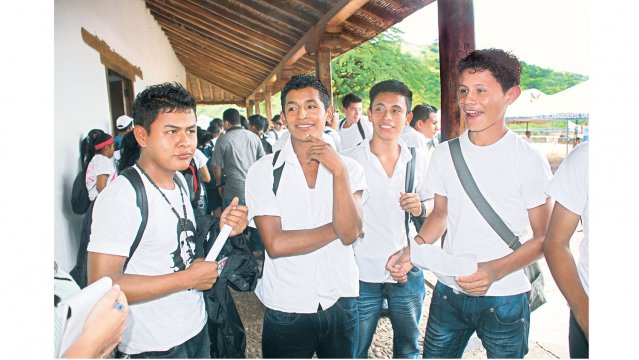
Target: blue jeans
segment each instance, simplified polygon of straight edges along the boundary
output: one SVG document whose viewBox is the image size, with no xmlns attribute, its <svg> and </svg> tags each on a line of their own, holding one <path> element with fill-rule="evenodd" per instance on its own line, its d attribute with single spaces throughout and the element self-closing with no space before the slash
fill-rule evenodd
<svg viewBox="0 0 639 360">
<path fill-rule="evenodd" d="M 569 326 L 569 350 L 570 358 L 575 359 L 585 359 L 589 358 L 589 343 L 585 336 L 585 334 L 577 322 L 572 311 L 570 311 Z"/>
<path fill-rule="evenodd" d="M 526 293 L 508 296 L 472 296 L 466 295 L 438 282 L 433 293 L 424 342 L 424 358 L 461 358 L 470 338 L 475 331 L 487 353 L 488 358 L 522 358 L 528 353 L 528 340 L 530 321 L 530 312 L 528 298 Z"/>
<path fill-rule="evenodd" d="M 359 334 L 357 358 L 368 358 L 368 351 L 374 335 L 382 307 L 383 298 L 388 298 L 389 317 L 392 325 L 393 333 L 393 358 L 419 358 L 420 348 L 418 340 L 420 331 L 418 326 L 421 315 L 423 302 L 425 297 L 424 275 L 421 269 L 414 267 L 408 274 L 408 279 L 406 283 L 369 283 L 360 281 L 360 294 L 358 298 L 359 318 Z"/>
<path fill-rule="evenodd" d="M 308 314 L 282 312 L 266 308 L 264 318 L 262 337 L 262 350 L 264 358 L 310 358 L 315 354 L 320 358 L 354 358 L 357 349 L 358 327 L 358 317 L 357 302 L 355 298 L 340 298 L 334 305 L 327 309 Z"/>
<path fill-rule="evenodd" d="M 121 352 L 117 349 L 115 358 L 147 359 L 189 358 L 191 359 L 210 358 L 210 340 L 208 332 L 208 326 L 206 323 L 202 330 L 196 335 L 182 344 L 173 347 L 165 351 L 152 351 L 129 355 Z"/>
</svg>

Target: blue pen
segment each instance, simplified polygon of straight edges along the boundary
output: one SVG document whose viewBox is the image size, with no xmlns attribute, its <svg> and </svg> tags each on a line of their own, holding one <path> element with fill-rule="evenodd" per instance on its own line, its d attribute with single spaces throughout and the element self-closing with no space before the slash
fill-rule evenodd
<svg viewBox="0 0 639 360">
<path fill-rule="evenodd" d="M 122 310 L 124 307 L 125 306 L 118 301 L 116 301 L 114 307 L 117 310 Z"/>
</svg>

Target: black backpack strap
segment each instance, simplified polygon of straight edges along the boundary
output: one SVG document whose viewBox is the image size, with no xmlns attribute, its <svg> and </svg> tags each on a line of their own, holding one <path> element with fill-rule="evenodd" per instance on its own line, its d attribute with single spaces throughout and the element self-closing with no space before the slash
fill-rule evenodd
<svg viewBox="0 0 639 360">
<path fill-rule="evenodd" d="M 187 192 L 187 187 L 177 175 L 178 174 L 174 174 L 173 179 L 176 184 L 184 191 Z"/>
<path fill-rule="evenodd" d="M 136 204 L 141 213 L 141 222 L 137 233 L 133 243 L 130 249 L 129 255 L 125 261 L 123 266 L 122 273 L 126 270 L 129 261 L 136 250 L 140 242 L 146 227 L 148 219 L 148 202 L 144 184 L 137 170 L 131 167 L 129 167 L 123 171 L 120 175 L 124 176 L 132 185 L 136 194 Z"/>
<path fill-rule="evenodd" d="M 363 127 L 363 125 L 361 123 L 362 119 L 360 118 L 357 122 L 358 129 L 363 141 L 365 138 L 365 133 Z"/>
<path fill-rule="evenodd" d="M 346 122 L 346 118 L 345 118 L 341 120 L 339 124 L 339 129 L 342 129 L 345 122 Z"/>
<path fill-rule="evenodd" d="M 405 187 L 405 192 L 409 193 L 413 192 L 415 171 L 416 151 L 414 147 L 409 147 L 412 157 L 408 164 L 406 168 Z M 411 214 L 409 212 L 405 212 L 405 227 L 407 240 L 410 245 L 409 230 L 409 223 Z"/>
<path fill-rule="evenodd" d="M 281 150 L 279 150 L 274 153 L 274 157 L 272 162 L 273 170 L 273 184 L 272 191 L 276 196 L 279 185 L 283 169 L 284 169 L 284 164 L 277 168 L 275 168 L 275 165 L 280 154 Z"/>
</svg>

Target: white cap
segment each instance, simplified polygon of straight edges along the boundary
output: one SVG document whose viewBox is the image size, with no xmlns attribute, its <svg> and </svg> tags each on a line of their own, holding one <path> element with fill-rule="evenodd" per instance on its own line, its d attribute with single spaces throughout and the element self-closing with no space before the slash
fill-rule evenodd
<svg viewBox="0 0 639 360">
<path fill-rule="evenodd" d="M 129 116 L 125 115 L 121 115 L 116 121 L 116 127 L 121 130 L 128 128 L 132 123 L 134 119 Z"/>
</svg>

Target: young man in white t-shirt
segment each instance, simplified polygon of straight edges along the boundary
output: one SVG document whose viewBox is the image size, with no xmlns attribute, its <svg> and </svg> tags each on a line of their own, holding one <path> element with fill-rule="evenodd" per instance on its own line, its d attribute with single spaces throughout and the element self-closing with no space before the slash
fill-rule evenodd
<svg viewBox="0 0 639 360">
<path fill-rule="evenodd" d="M 332 146 L 323 139 L 326 118 L 332 114 L 328 92 L 322 83 L 313 76 L 303 74 L 293 76 L 281 91 L 282 117 L 286 122 L 290 136 L 281 148 L 274 148 L 275 153 L 264 156 L 250 167 L 246 180 L 246 201 L 249 208 L 249 218 L 253 220 L 260 234 L 266 250 L 263 274 L 254 292 L 266 307 L 262 336 L 262 353 L 265 358 L 311 358 L 314 354 L 321 358 L 354 358 L 357 349 L 358 327 L 357 297 L 358 293 L 358 271 L 351 246 L 362 234 L 362 194 L 366 188 L 363 168 L 353 160 L 339 155 Z M 279 182 L 275 173 L 280 171 Z"/>
<path fill-rule="evenodd" d="M 366 358 L 381 314 L 383 299 L 388 298 L 388 310 L 393 332 L 393 358 L 418 358 L 420 354 L 419 335 L 419 323 L 425 292 L 424 276 L 421 269 L 415 267 L 409 271 L 406 282 L 398 283 L 392 279 L 385 266 L 389 256 L 406 246 L 411 236 L 415 236 L 417 232 L 412 221 L 406 222 L 406 212 L 418 217 L 427 215 L 427 208 L 432 209 L 433 194 L 428 190 L 424 181 L 428 162 L 424 149 L 415 148 L 414 187 L 407 192 L 406 185 L 407 169 L 412 158 L 411 150 L 400 136 L 411 116 L 412 93 L 405 84 L 396 80 L 385 80 L 373 86 L 370 91 L 370 107 L 367 114 L 374 128 L 371 139 L 341 153 L 354 159 L 364 167 L 369 195 L 364 207 L 364 237 L 355 243 L 354 248 L 360 275 L 360 291 L 358 299 L 359 325 L 358 358 Z"/>
<path fill-rule="evenodd" d="M 439 130 L 439 122 L 437 110 L 434 106 L 427 104 L 418 104 L 412 109 L 413 117 L 410 122 L 410 127 L 420 133 L 426 140 L 428 153 L 431 155 L 438 143 L 436 135 Z"/>
<path fill-rule="evenodd" d="M 272 146 L 288 131 L 283 122 L 280 115 L 275 115 L 272 120 L 272 124 L 273 128 L 271 130 L 267 131 L 265 135 Z"/>
<path fill-rule="evenodd" d="M 123 268 L 142 219 L 136 200 L 135 190 L 123 175 L 115 179 L 97 199 L 93 211 L 93 219 L 88 250 L 88 275 L 90 283 L 108 275 L 125 293 L 131 305 L 125 332 L 118 348 L 118 357 L 143 358 L 210 358 L 210 342 L 207 330 L 207 320 L 202 291 L 210 289 L 217 279 L 217 263 L 195 259 L 195 219 L 184 177 L 179 171 L 188 167 L 196 148 L 196 107 L 194 98 L 178 83 L 165 83 L 148 87 L 137 96 L 133 108 L 135 137 L 140 147 L 140 157 L 134 168 L 139 173 L 144 185 L 148 202 L 147 224 L 138 247 L 130 258 L 125 272 Z M 248 208 L 238 205 L 236 200 L 223 213 L 219 224 L 227 223 L 233 227 L 231 236 L 240 234 L 246 226 Z M 182 188 L 175 180 L 182 182 Z"/>
<path fill-rule="evenodd" d="M 544 245 L 545 257 L 551 272 L 560 290 L 566 299 L 570 309 L 569 332 L 569 350 L 571 358 L 589 358 L 589 352 L 589 183 L 588 168 L 589 146 L 587 142 L 573 149 L 560 166 L 546 189 L 546 193 L 554 199 L 555 203 Z M 579 261 L 576 265 L 569 246 L 571 238 L 581 219 L 583 228 L 583 238 L 579 246 Z"/>
<path fill-rule="evenodd" d="M 345 114 L 345 118 L 339 122 L 338 129 L 340 137 L 342 149 L 345 150 L 355 146 L 371 136 L 372 134 L 372 127 L 370 121 L 364 116 L 362 116 L 362 98 L 353 93 L 345 95 L 342 101 L 342 110 Z"/>
<path fill-rule="evenodd" d="M 518 58 L 499 49 L 475 50 L 459 61 L 458 106 L 468 129 L 459 138 L 462 153 L 474 180 L 486 200 L 523 245 L 513 252 L 481 215 L 462 187 L 452 161 L 449 142 L 441 144 L 434 150 L 425 180 L 435 193 L 434 208 L 418 235 L 411 242 L 409 262 L 406 255 L 400 258 L 400 266 L 392 267 L 397 254 L 391 257 L 387 266 L 394 278 L 401 280 L 414 264 L 428 269 L 424 251 L 448 229 L 444 244 L 444 251 L 453 256 L 472 254 L 478 259 L 477 271 L 469 275 L 453 277 L 438 276 L 438 282 L 433 293 L 424 343 L 424 358 L 460 358 L 472 334 L 476 332 L 487 352 L 489 358 L 523 358 L 528 351 L 528 341 L 530 310 L 527 293 L 532 288 L 522 269 L 542 256 L 542 244 L 545 236 L 552 205 L 544 190 L 552 175 L 546 157 L 506 127 L 504 116 L 506 108 L 516 100 L 520 93 L 519 81 L 521 68 Z"/>
</svg>

